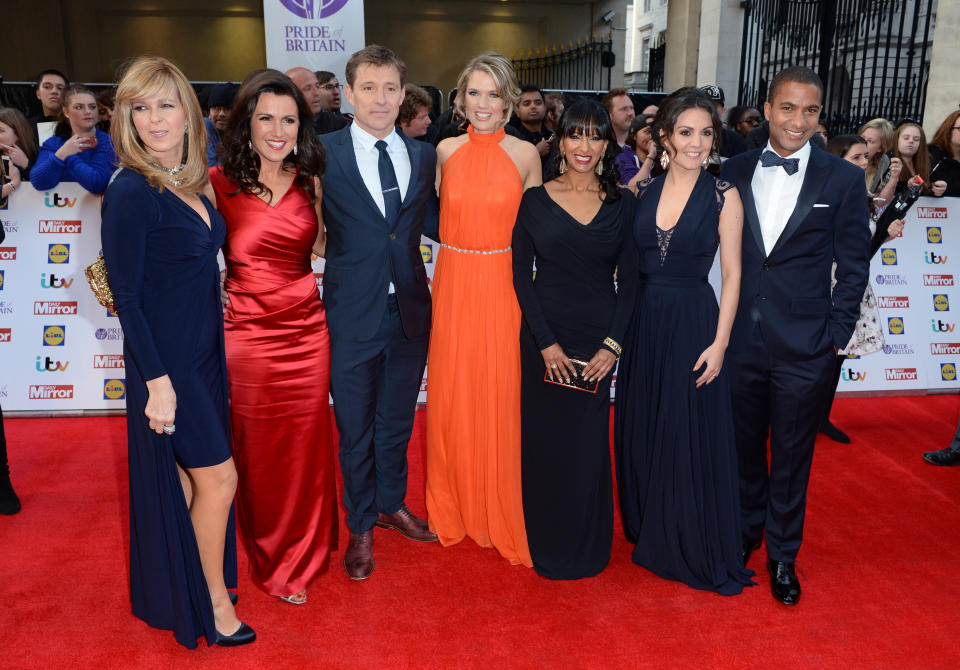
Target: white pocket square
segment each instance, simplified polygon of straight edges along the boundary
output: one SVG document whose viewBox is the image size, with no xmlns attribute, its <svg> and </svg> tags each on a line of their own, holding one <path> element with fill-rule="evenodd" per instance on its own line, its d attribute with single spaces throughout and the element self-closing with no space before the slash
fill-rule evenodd
<svg viewBox="0 0 960 670">
<path fill-rule="evenodd" d="M 828 204 L 822 204 L 818 203 L 813 205 L 814 208 L 828 208 L 831 206 Z"/>
</svg>

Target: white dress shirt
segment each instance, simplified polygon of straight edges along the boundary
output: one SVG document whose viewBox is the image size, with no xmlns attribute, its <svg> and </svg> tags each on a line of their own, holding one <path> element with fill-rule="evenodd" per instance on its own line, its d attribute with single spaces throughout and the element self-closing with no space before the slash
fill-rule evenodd
<svg viewBox="0 0 960 670">
<path fill-rule="evenodd" d="M 380 210 L 381 214 L 385 215 L 385 203 L 379 175 L 379 150 L 375 145 L 378 139 L 359 127 L 355 121 L 349 127 L 359 171 L 366 187 Z M 406 146 L 394 129 L 384 140 L 387 144 L 387 152 L 393 164 L 400 192 L 401 202 L 405 198 L 411 175 L 411 165 Z M 395 294 L 395 284 L 390 280 L 388 288 L 388 294 Z"/>
<path fill-rule="evenodd" d="M 782 166 L 763 167 L 759 160 L 755 170 L 751 184 L 760 224 L 765 252 L 768 256 L 776 244 L 796 206 L 797 200 L 802 187 L 811 149 L 809 141 L 798 151 L 784 158 L 795 158 L 799 160 L 798 171 L 790 176 Z M 773 151 L 769 141 L 763 149 Z"/>
</svg>

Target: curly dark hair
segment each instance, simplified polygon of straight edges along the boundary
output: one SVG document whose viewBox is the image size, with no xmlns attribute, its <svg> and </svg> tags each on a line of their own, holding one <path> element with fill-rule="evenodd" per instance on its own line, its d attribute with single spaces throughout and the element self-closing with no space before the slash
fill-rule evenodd
<svg viewBox="0 0 960 670">
<path fill-rule="evenodd" d="M 672 135 L 679 116 L 684 112 L 690 109 L 701 109 L 708 113 L 712 121 L 713 131 L 712 146 L 710 152 L 708 171 L 715 173 L 719 171 L 719 145 L 722 125 L 715 103 L 702 91 L 695 87 L 683 87 L 671 94 L 660 103 L 658 111 L 654 119 L 651 131 L 658 156 L 667 149 L 663 141 Z"/>
<path fill-rule="evenodd" d="M 323 178 L 326 161 L 326 154 L 313 125 L 313 116 L 308 105 L 297 87 L 288 76 L 274 69 L 258 69 L 250 73 L 243 81 L 237 93 L 217 155 L 225 176 L 238 187 L 237 193 L 267 194 L 272 200 L 273 195 L 269 188 L 259 181 L 260 157 L 251 145 L 251 135 L 250 122 L 261 94 L 266 92 L 293 98 L 297 104 L 299 124 L 296 146 L 297 152 L 288 154 L 284 162 L 298 168 L 295 184 L 309 196 L 311 204 L 315 203 L 314 177 Z"/>
<path fill-rule="evenodd" d="M 599 103 L 584 97 L 573 102 L 563 113 L 558 123 L 554 154 L 555 165 L 554 174 L 561 174 L 559 169 L 562 152 L 562 142 L 568 135 L 594 133 L 607 141 L 606 151 L 602 157 L 602 174 L 598 176 L 605 203 L 615 203 L 621 196 L 618 173 L 614 162 L 619 148 L 607 110 Z"/>
</svg>

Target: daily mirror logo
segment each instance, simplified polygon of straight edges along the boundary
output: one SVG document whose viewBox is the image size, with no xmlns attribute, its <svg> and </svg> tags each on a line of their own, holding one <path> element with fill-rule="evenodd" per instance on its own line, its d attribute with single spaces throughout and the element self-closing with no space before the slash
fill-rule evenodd
<svg viewBox="0 0 960 670">
<path fill-rule="evenodd" d="M 948 218 L 948 211 L 946 207 L 941 207 L 919 206 L 917 209 L 918 218 L 923 218 L 944 219 Z"/>
<path fill-rule="evenodd" d="M 13 261 L 17 259 L 17 247 L 0 247 L 0 261 Z"/>
<path fill-rule="evenodd" d="M 56 233 L 77 234 L 81 234 L 82 230 L 82 222 L 79 220 L 39 220 L 38 226 L 40 234 L 52 234 Z"/>
</svg>

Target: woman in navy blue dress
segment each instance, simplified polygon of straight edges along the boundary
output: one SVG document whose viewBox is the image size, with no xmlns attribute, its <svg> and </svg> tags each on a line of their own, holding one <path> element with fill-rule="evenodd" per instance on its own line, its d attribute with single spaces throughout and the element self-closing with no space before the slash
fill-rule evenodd
<svg viewBox="0 0 960 670">
<path fill-rule="evenodd" d="M 683 88 L 668 97 L 660 107 L 652 128 L 659 156 L 669 168 L 663 176 L 640 183 L 633 233 L 640 255 L 640 293 L 620 364 L 616 396 L 615 445 L 621 513 L 627 539 L 634 544 L 633 561 L 662 577 L 726 595 L 740 593 L 753 573 L 744 569 L 741 548 L 738 471 L 729 388 L 723 361 L 738 303 L 743 210 L 737 190 L 703 169 L 716 154 L 721 121 L 712 102 L 696 88 Z M 720 306 L 707 279 L 719 245 L 722 270 L 722 289 Z"/>
<path fill-rule="evenodd" d="M 236 547 L 232 508 L 237 479 L 229 444 L 227 392 L 217 253 L 225 237 L 225 222 L 202 193 L 209 186 L 205 156 L 206 138 L 200 108 L 188 81 L 175 66 L 162 58 L 143 57 L 131 64 L 118 85 L 112 131 L 122 168 L 112 179 L 102 205 L 102 245 L 124 339 L 129 467 L 131 539 L 131 600 L 134 614 L 153 626 L 173 630 L 178 641 L 193 649 L 201 636 L 211 644 L 234 646 L 254 641 L 255 633 L 237 618 L 227 587 L 236 587 Z"/>
</svg>

